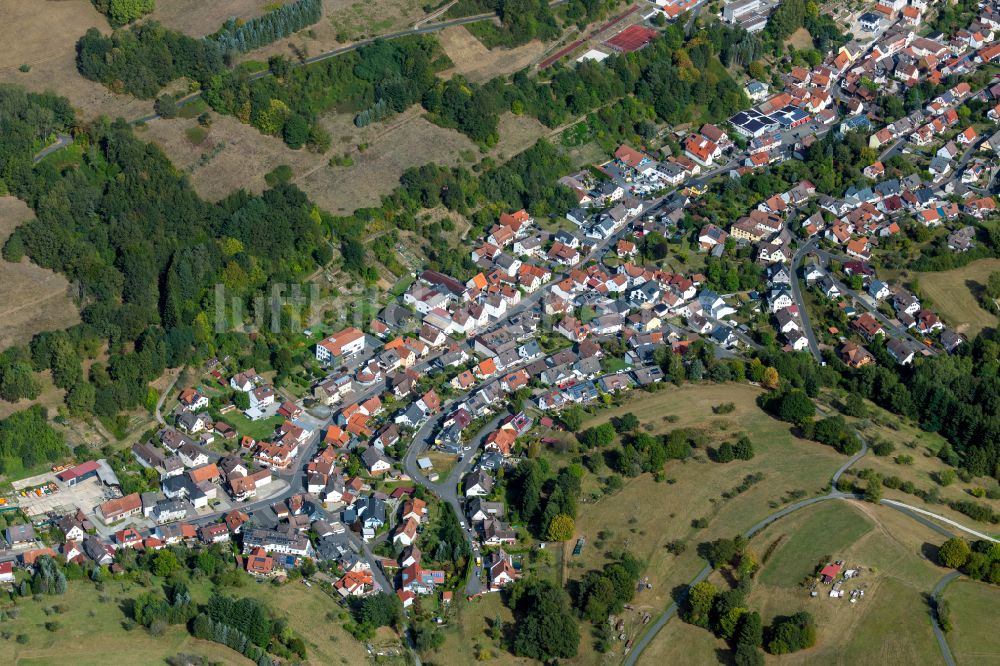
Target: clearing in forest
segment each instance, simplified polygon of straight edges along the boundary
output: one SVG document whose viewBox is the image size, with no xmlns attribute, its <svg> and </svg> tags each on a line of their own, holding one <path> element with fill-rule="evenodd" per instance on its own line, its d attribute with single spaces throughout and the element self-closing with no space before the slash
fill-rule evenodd
<svg viewBox="0 0 1000 666">
<path fill-rule="evenodd" d="M 70 297 L 69 283 L 64 276 L 31 263 L 26 257 L 17 264 L 0 259 L 0 351 L 14 344 L 27 344 L 32 336 L 42 331 L 63 329 L 80 322 L 78 309 Z M 17 226 L 32 219 L 34 215 L 24 202 L 13 197 L 2 197 L 0 201 L 0 248 L 6 243 L 7 239 Z"/>
</svg>

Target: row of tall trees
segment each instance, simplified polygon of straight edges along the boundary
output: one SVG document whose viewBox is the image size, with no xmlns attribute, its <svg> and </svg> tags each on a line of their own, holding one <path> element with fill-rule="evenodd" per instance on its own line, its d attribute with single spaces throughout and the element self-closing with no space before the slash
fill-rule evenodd
<svg viewBox="0 0 1000 666">
<path fill-rule="evenodd" d="M 111 35 L 104 36 L 95 28 L 90 28 L 77 44 L 77 68 L 86 78 L 103 83 L 115 92 L 125 92 L 141 98 L 153 98 L 169 81 L 185 76 L 204 86 L 215 76 L 225 71 L 225 59 L 235 53 L 243 53 L 266 45 L 317 22 L 322 14 L 322 0 L 295 0 L 261 16 L 244 21 L 231 18 L 213 35 L 203 38 L 194 38 L 150 20 L 126 29 L 115 30 Z M 113 26 L 120 27 L 153 10 L 153 0 L 94 0 L 96 7 L 107 14 Z"/>
<path fill-rule="evenodd" d="M 211 36 L 225 52 L 233 51 L 243 53 L 264 46 L 318 22 L 322 14 L 322 0 L 294 0 L 260 16 L 244 21 L 233 18 L 228 19 L 219 31 Z"/>
</svg>

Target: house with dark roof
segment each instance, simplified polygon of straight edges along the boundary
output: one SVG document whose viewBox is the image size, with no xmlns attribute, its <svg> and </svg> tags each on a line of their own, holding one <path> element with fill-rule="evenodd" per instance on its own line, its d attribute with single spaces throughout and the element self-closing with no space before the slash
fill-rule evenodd
<svg viewBox="0 0 1000 666">
<path fill-rule="evenodd" d="M 36 534 L 32 524 L 22 524 L 12 525 L 6 528 L 5 533 L 6 543 L 13 547 L 23 546 L 34 542 L 36 538 Z"/>
<path fill-rule="evenodd" d="M 492 476 L 480 469 L 469 473 L 463 478 L 463 488 L 465 497 L 476 497 L 487 496 L 492 492 L 494 485 L 494 480 Z"/>
</svg>

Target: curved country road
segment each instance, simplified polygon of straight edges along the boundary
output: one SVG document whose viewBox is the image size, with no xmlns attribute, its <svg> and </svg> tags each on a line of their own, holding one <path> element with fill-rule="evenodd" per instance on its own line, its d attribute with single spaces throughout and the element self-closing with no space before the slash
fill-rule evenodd
<svg viewBox="0 0 1000 666">
<path fill-rule="evenodd" d="M 880 503 L 896 508 L 909 515 L 918 514 L 932 518 L 972 535 L 978 539 L 988 541 L 995 543 L 1000 543 L 1000 540 L 983 533 L 964 526 L 957 522 L 940 515 L 894 500 L 882 500 Z M 949 533 L 949 536 L 954 536 Z"/>
<path fill-rule="evenodd" d="M 859 495 L 836 490 L 837 482 L 844 473 L 867 453 L 868 448 L 867 441 L 857 435 L 862 444 L 862 449 L 838 469 L 831 478 L 832 488 L 830 492 L 822 496 L 803 500 L 788 506 L 764 518 L 746 531 L 743 536 L 750 538 L 778 519 L 811 505 L 833 499 L 860 499 Z M 950 538 L 956 536 L 951 531 L 927 518 L 929 517 L 940 520 L 961 530 L 990 541 L 998 542 L 998 540 L 966 527 L 942 516 L 893 500 L 882 499 L 879 504 L 896 510 L 944 536 Z M 636 644 L 624 661 L 625 666 L 634 666 L 642 652 L 652 641 L 655 636 L 678 611 L 678 601 L 684 601 L 682 597 L 671 604 Z M 956 666 L 937 617 L 935 610 L 932 614 L 933 628 L 947 666 Z M 930 596 L 935 597 L 952 581 L 959 576 L 960 572 L 952 572 L 945 576 L 935 587 Z M 711 566 L 707 565 L 688 583 L 689 587 L 705 580 L 712 572 Z"/>
<path fill-rule="evenodd" d="M 939 621 L 937 610 L 937 600 L 939 596 L 950 583 L 960 576 L 959 572 L 955 571 L 948 574 L 941 579 L 935 586 L 931 594 L 931 602 L 932 610 L 931 614 L 933 629 L 943 656 L 947 666 L 955 666 L 955 662 L 942 628 Z"/>
<path fill-rule="evenodd" d="M 67 134 L 59 133 L 57 136 L 57 141 L 41 150 L 41 151 L 33 156 L 33 163 L 36 164 L 49 155 L 73 143 L 74 141 L 73 137 Z"/>
<path fill-rule="evenodd" d="M 868 450 L 868 442 L 859 436 L 863 448 L 842 465 L 831 477 L 831 488 L 830 492 L 822 496 L 806 499 L 787 506 L 761 520 L 746 531 L 743 535 L 749 539 L 777 520 L 796 511 L 811 505 L 833 499 L 850 499 L 857 498 L 856 494 L 837 491 L 836 486 L 843 473 L 864 456 Z M 678 601 L 674 601 L 657 620 L 636 644 L 625 660 L 626 666 L 634 666 L 642 652 L 650 644 L 652 640 L 678 610 Z M 690 582 L 688 588 L 706 579 L 713 570 L 710 565 L 706 565 Z"/>
</svg>

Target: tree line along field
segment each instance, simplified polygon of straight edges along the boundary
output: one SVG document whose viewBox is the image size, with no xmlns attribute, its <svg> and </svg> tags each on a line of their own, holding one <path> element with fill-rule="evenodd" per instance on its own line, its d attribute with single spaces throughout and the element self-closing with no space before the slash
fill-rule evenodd
<svg viewBox="0 0 1000 666">
<path fill-rule="evenodd" d="M 960 578 L 949 585 L 941 596 L 950 603 L 953 628 L 947 635 L 947 640 L 958 665 L 996 663 L 1000 658 L 1000 635 L 996 630 L 996 618 L 997 610 L 1000 606 L 1000 589 L 994 586 Z"/>
<path fill-rule="evenodd" d="M 138 666 L 162 666 L 166 658 L 181 653 L 200 655 L 209 661 L 234 666 L 250 666 L 253 662 L 225 646 L 192 638 L 183 626 L 170 626 L 162 636 L 154 637 L 140 627 L 127 631 L 122 624 L 128 619 L 119 606 L 135 590 L 135 586 L 109 582 L 105 601 L 100 601 L 91 583 L 76 581 L 69 584 L 66 594 L 58 597 L 42 596 L 38 602 L 28 597 L 16 605 L 17 618 L 4 620 L 4 630 L 11 633 L 11 639 L 0 641 L 0 662 L 8 664 L 23 664 L 52 665 L 70 662 L 86 666 L 98 666 L 109 663 L 109 655 L 128 655 L 128 663 Z M 56 605 L 65 606 L 65 612 L 49 615 L 44 611 Z M 55 620 L 61 625 L 58 631 L 48 631 L 44 624 Z"/>
<path fill-rule="evenodd" d="M 973 496 L 974 492 L 997 489 L 997 481 L 988 477 L 973 477 L 966 481 L 956 473 L 956 469 L 937 456 L 947 442 L 939 433 L 927 432 L 905 418 L 893 414 L 865 400 L 867 416 L 847 419 L 875 449 L 879 443 L 891 442 L 892 451 L 885 455 L 877 455 L 872 451 L 848 471 L 844 478 L 849 480 L 854 479 L 854 473 L 870 468 L 884 477 L 896 477 L 922 491 L 931 491 L 941 498 L 942 502 L 930 502 L 919 496 L 901 489 L 884 487 L 884 497 L 916 506 L 987 533 L 994 533 L 994 525 L 978 522 L 948 506 L 948 502 L 971 500 L 990 507 L 996 512 L 1000 512 L 1000 499 Z M 830 400 L 843 401 L 843 396 L 835 398 L 831 396 Z"/>
<path fill-rule="evenodd" d="M 37 92 L 53 90 L 69 98 L 81 117 L 89 120 L 100 116 L 136 118 L 152 112 L 152 101 L 137 99 L 131 96 L 114 94 L 102 85 L 84 78 L 77 72 L 75 44 L 80 37 L 91 26 L 107 33 L 111 30 L 106 18 L 95 10 L 90 0 L 44 0 L 40 2 L 4 2 L 4 19 L 0 24 L 0 39 L 5 46 L 0 52 L 0 82 L 18 84 Z M 29 71 L 21 71 L 22 65 L 28 65 Z"/>
<path fill-rule="evenodd" d="M 200 0 L 157 0 L 154 10 L 148 17 L 166 26 L 194 37 L 200 37 L 213 33 L 228 19 L 232 17 L 244 21 L 261 15 L 276 4 L 284 4 L 283 0 L 276 3 L 272 0 L 216 0 L 212 2 L 204 2 Z"/>
</svg>

